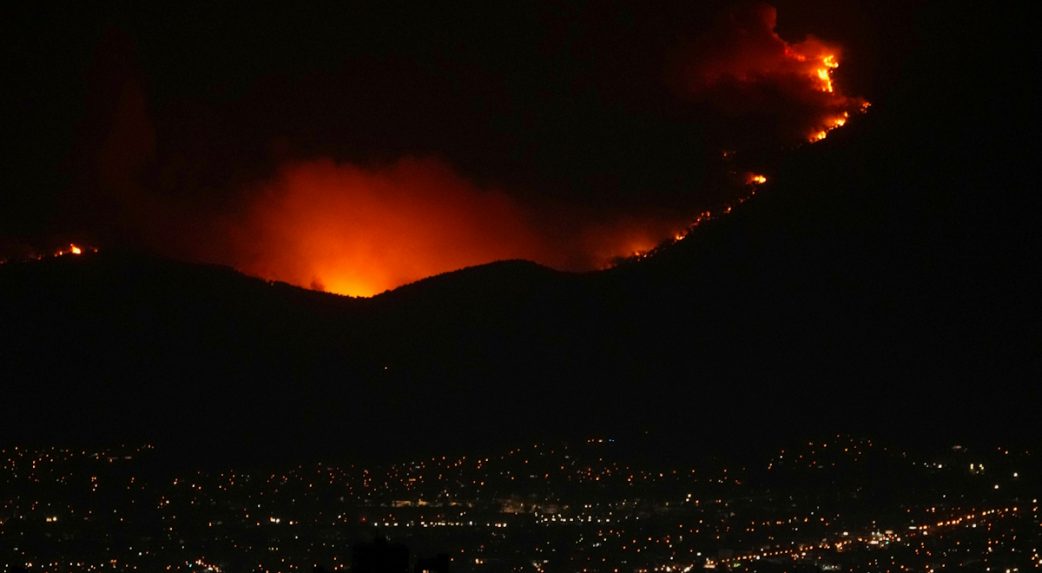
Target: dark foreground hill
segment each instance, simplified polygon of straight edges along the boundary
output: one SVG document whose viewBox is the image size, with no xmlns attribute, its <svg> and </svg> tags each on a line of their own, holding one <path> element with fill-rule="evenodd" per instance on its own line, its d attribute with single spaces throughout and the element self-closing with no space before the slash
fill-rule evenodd
<svg viewBox="0 0 1042 573">
<path fill-rule="evenodd" d="M 1017 217 L 996 224 L 957 210 L 981 194 L 982 180 L 961 172 L 918 171 L 926 161 L 894 166 L 886 144 L 868 121 L 824 145 L 804 149 L 779 169 L 771 188 L 734 215 L 713 223 L 649 260 L 586 276 L 560 273 L 526 262 L 502 262 L 435 277 L 368 300 L 333 296 L 245 277 L 227 268 L 184 264 L 131 253 L 112 252 L 0 267 L 5 437 L 14 441 L 115 441 L 153 438 L 207 451 L 270 455 L 466 447 L 534 436 L 655 430 L 674 433 L 679 440 L 723 445 L 833 430 L 910 434 L 919 439 L 980 438 L 1031 439 L 1039 388 L 1038 330 L 1030 240 L 1018 242 Z M 930 202 L 950 192 L 947 205 Z"/>
</svg>

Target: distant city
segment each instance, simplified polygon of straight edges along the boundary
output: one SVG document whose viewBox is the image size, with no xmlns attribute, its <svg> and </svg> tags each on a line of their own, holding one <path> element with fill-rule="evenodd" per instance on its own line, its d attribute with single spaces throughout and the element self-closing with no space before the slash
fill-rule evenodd
<svg viewBox="0 0 1042 573">
<path fill-rule="evenodd" d="M 1042 568 L 1042 519 L 1038 505 L 1038 453 L 1007 447 L 975 448 L 952 444 L 942 448 L 909 450 L 863 438 L 840 435 L 824 440 L 799 443 L 763 456 L 744 453 L 673 465 L 604 436 L 571 443 L 538 443 L 480 456 L 442 456 L 377 465 L 327 461 L 281 468 L 232 468 L 185 472 L 193 460 L 175 459 L 153 444 L 96 450 L 8 448 L 0 451 L 0 568 L 4 573 L 105 571 L 232 572 L 534 572 L 847 571 L 854 572 L 1025 571 Z"/>
</svg>

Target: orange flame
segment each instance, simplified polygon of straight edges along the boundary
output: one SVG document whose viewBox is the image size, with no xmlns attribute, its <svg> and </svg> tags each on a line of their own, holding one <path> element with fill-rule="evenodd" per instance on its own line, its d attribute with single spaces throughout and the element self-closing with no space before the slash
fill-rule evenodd
<svg viewBox="0 0 1042 573">
<path fill-rule="evenodd" d="M 832 70 L 838 68 L 839 64 L 834 54 L 829 54 L 821 57 L 821 67 L 816 68 L 816 74 L 821 83 L 821 90 L 828 93 L 834 93 L 834 87 L 832 81 Z"/>
<path fill-rule="evenodd" d="M 787 45 L 784 54 L 791 61 L 810 66 L 803 71 L 816 85 L 818 91 L 829 96 L 825 102 L 826 109 L 842 109 L 839 114 L 826 114 L 812 129 L 806 138 L 811 143 L 825 139 L 829 132 L 845 125 L 852 111 L 865 113 L 871 104 L 860 98 L 845 96 L 837 92 L 832 76 L 833 72 L 840 64 L 838 56 L 820 41 L 811 38 L 800 45 Z M 818 51 L 817 55 L 809 55 L 804 51 Z"/>
<path fill-rule="evenodd" d="M 777 11 L 767 4 L 752 4 L 725 13 L 716 30 L 702 39 L 692 54 L 698 58 L 685 68 L 685 84 L 689 92 L 714 97 L 714 89 L 721 88 L 715 97 L 719 106 L 731 113 L 763 112 L 766 93 L 777 99 L 768 103 L 782 105 L 780 116 L 786 116 L 785 120 L 800 123 L 795 134 L 813 142 L 823 140 L 830 131 L 844 125 L 852 113 L 867 111 L 868 103 L 863 99 L 844 95 L 835 81 L 834 73 L 840 66 L 841 50 L 836 46 L 811 36 L 798 43 L 787 42 L 776 33 Z M 770 86 L 771 90 L 761 90 L 762 86 Z"/>
</svg>

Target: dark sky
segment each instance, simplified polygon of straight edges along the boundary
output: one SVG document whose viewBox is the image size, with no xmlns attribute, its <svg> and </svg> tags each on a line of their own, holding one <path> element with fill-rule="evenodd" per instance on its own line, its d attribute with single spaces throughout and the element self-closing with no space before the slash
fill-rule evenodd
<svg viewBox="0 0 1042 573">
<path fill-rule="evenodd" d="M 475 253 L 469 258 L 521 256 L 567 268 L 589 267 L 600 244 L 590 236 L 660 233 L 703 207 L 717 207 L 728 199 L 728 172 L 737 166 L 720 162 L 722 149 L 740 149 L 737 169 L 769 167 L 772 156 L 801 142 L 792 137 L 820 102 L 800 99 L 785 81 L 738 82 L 694 93 L 684 75 L 725 57 L 754 32 L 734 24 L 734 14 L 749 13 L 751 2 L 675 2 L 464 4 L 434 7 L 392 3 L 311 3 L 261 11 L 230 7 L 129 8 L 33 7 L 9 21 L 4 107 L 9 159 L 0 217 L 6 244 L 85 240 L 103 244 L 130 243 L 178 256 L 248 266 L 263 254 L 242 249 L 242 236 L 275 236 L 270 215 L 326 199 L 293 195 L 294 176 L 315 178 L 325 164 L 371 184 L 374 178 L 408 186 L 423 180 L 409 200 L 469 231 L 452 239 L 474 243 L 487 233 L 476 221 L 500 228 L 519 221 L 517 248 Z M 938 8 L 914 3 L 899 8 L 850 1 L 777 2 L 779 36 L 795 44 L 811 34 L 842 48 L 842 66 L 834 76 L 844 92 L 886 106 L 902 96 L 906 106 L 928 103 L 932 95 L 914 93 L 916 68 L 938 44 L 969 51 L 962 39 L 945 37 L 952 21 L 962 24 L 951 34 L 967 33 L 976 6 Z M 442 212 L 436 202 L 444 194 L 467 206 Z M 258 206 L 258 197 L 285 195 L 292 199 Z M 548 256 L 546 244 L 577 245 Z M 419 169 L 401 165 L 402 159 L 422 162 Z"/>
</svg>

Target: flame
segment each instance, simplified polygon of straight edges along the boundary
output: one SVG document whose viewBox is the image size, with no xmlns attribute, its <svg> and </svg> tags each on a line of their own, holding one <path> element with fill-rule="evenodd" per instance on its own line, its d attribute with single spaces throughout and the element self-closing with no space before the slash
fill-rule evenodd
<svg viewBox="0 0 1042 573">
<path fill-rule="evenodd" d="M 813 142 L 826 138 L 829 132 L 846 124 L 852 113 L 865 113 L 869 104 L 864 99 L 845 95 L 833 76 L 841 62 L 841 47 L 810 35 L 800 42 L 788 42 L 776 33 L 777 10 L 767 4 L 751 4 L 724 13 L 714 32 L 704 36 L 692 51 L 692 60 L 683 68 L 684 82 L 688 93 L 706 98 L 724 112 L 732 115 L 772 113 L 770 121 L 776 121 L 785 137 L 794 136 Z"/>
<path fill-rule="evenodd" d="M 815 74 L 820 83 L 819 87 L 822 92 L 830 94 L 836 94 L 831 72 L 840 66 L 835 54 L 827 54 L 820 58 L 821 66 L 816 69 Z M 815 128 L 806 139 L 812 143 L 825 139 L 830 131 L 845 126 L 850 116 L 851 110 L 845 110 L 840 114 L 827 117 L 822 121 L 822 125 Z M 850 98 L 843 96 L 839 96 L 837 104 L 850 108 L 855 108 L 858 113 L 866 113 L 871 104 L 860 98 Z"/>
<path fill-rule="evenodd" d="M 746 179 L 746 183 L 752 185 L 759 185 L 763 184 L 767 182 L 767 176 L 760 174 L 748 173 Z"/>
<path fill-rule="evenodd" d="M 19 262 L 37 262 L 69 255 L 80 256 L 86 253 L 99 253 L 99 248 L 90 246 L 80 246 L 84 244 L 67 243 L 67 247 L 62 247 L 54 249 L 38 250 L 32 247 L 25 246 L 21 247 L 15 247 L 9 251 L 5 249 L 0 250 L 0 265 Z"/>
<path fill-rule="evenodd" d="M 817 83 L 817 89 L 824 94 L 829 94 L 828 107 L 844 109 L 840 114 L 827 115 L 813 128 L 807 138 L 809 142 L 814 143 L 827 138 L 829 132 L 846 125 L 852 111 L 865 114 L 871 104 L 862 98 L 850 97 L 837 93 L 832 76 L 834 70 L 838 68 L 840 64 L 837 54 L 829 52 L 822 53 L 812 56 L 798 52 L 796 46 L 786 50 L 786 56 L 794 61 L 803 63 L 812 62 L 813 66 L 812 74 Z M 824 45 L 813 39 L 809 39 L 800 46 L 806 46 L 811 49 L 822 49 Z"/>
<path fill-rule="evenodd" d="M 840 63 L 836 53 L 826 52 L 811 56 L 796 50 L 803 49 L 823 49 L 824 45 L 813 39 L 809 39 L 801 45 L 806 47 L 788 46 L 785 52 L 786 57 L 801 64 L 810 63 L 813 67 L 805 73 L 812 76 L 817 85 L 817 90 L 830 96 L 827 103 L 829 107 L 844 108 L 840 114 L 827 115 L 814 126 L 807 138 L 809 142 L 814 143 L 825 139 L 831 131 L 844 126 L 850 117 L 851 110 L 864 114 L 870 106 L 869 102 L 860 98 L 848 97 L 837 93 L 832 76 L 834 70 L 838 68 Z"/>
<path fill-rule="evenodd" d="M 832 81 L 832 70 L 838 68 L 839 64 L 834 54 L 829 54 L 821 57 L 821 67 L 816 69 L 816 74 L 821 83 L 820 89 L 825 92 L 830 93 L 834 93 L 834 87 Z"/>
<path fill-rule="evenodd" d="M 74 243 L 69 243 L 67 248 L 60 248 L 54 251 L 53 256 L 56 257 L 61 257 L 67 255 L 74 255 L 78 256 L 84 254 L 84 249 Z M 98 252 L 98 248 L 88 247 L 94 253 Z M 43 256 L 36 256 L 37 260 L 42 260 Z"/>
</svg>

